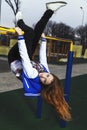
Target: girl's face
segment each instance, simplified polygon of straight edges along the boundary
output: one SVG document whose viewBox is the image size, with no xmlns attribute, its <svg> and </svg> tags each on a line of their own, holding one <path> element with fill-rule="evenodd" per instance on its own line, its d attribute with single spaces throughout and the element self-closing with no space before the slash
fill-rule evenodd
<svg viewBox="0 0 87 130">
<path fill-rule="evenodd" d="M 39 76 L 42 83 L 48 85 L 53 81 L 53 75 L 49 73 L 45 72 L 41 72 L 43 73 L 39 73 Z"/>
</svg>

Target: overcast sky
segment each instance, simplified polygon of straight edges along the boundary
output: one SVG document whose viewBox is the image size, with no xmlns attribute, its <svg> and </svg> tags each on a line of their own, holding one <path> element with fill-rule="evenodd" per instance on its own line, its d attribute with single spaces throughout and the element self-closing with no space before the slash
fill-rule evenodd
<svg viewBox="0 0 87 130">
<path fill-rule="evenodd" d="M 50 20 L 55 21 L 58 23 L 62 22 L 74 28 L 78 26 L 82 25 L 83 13 L 84 10 L 84 19 L 83 24 L 84 26 L 87 22 L 87 0 L 63 0 L 68 3 L 68 4 L 55 13 Z M 21 2 L 21 12 L 22 10 L 24 20 L 26 23 L 27 24 L 31 26 L 38 21 L 46 9 L 45 4 L 47 2 L 54 1 L 56 0 L 20 0 Z M 14 27 L 13 21 L 14 19 L 14 15 L 11 9 L 5 1 L 6 0 L 2 0 L 1 15 L 1 19 L 0 24 L 7 27 Z M 84 8 L 83 9 L 82 11 L 80 7 Z"/>
</svg>

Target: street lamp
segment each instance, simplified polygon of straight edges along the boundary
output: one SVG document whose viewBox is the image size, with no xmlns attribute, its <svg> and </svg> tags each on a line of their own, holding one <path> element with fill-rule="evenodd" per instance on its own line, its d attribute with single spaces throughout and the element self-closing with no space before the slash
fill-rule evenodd
<svg viewBox="0 0 87 130">
<path fill-rule="evenodd" d="M 83 7 L 80 7 L 80 9 L 81 9 L 83 14 L 82 17 L 82 30 L 81 34 L 82 32 L 81 37 L 81 42 L 83 42 L 83 53 L 84 53 L 86 46 L 86 31 L 84 30 L 83 32 L 83 28 L 84 16 L 84 11 Z M 85 32 L 84 33 L 84 31 L 85 31 Z"/>
<path fill-rule="evenodd" d="M 1 21 L 1 4 L 2 0 L 0 0 L 0 23 Z"/>
<path fill-rule="evenodd" d="M 80 9 L 81 9 L 83 14 L 82 17 L 82 25 L 83 27 L 84 19 L 84 11 L 83 7 L 80 7 Z"/>
</svg>

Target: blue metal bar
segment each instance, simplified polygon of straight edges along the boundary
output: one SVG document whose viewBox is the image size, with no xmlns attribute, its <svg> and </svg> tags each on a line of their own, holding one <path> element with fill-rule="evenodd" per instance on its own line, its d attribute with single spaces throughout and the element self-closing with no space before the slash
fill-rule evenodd
<svg viewBox="0 0 87 130">
<path fill-rule="evenodd" d="M 73 58 L 73 54 L 74 52 L 73 51 L 69 51 L 68 55 L 68 59 L 66 71 L 66 76 L 65 80 L 66 78 L 65 83 L 64 93 L 65 95 L 65 99 L 68 103 L 69 99 L 70 90 L 71 76 L 72 70 Z M 66 125 L 66 121 L 62 120 L 60 122 L 61 127 L 64 128 Z"/>
<path fill-rule="evenodd" d="M 42 97 L 40 96 L 36 97 L 38 98 L 37 105 L 37 118 L 41 118 L 42 105 Z"/>
<path fill-rule="evenodd" d="M 66 79 L 64 91 L 65 95 L 67 95 L 68 93 L 68 96 L 70 92 L 70 88 L 71 78 L 72 68 L 73 60 L 73 56 L 74 52 L 69 52 L 68 57 L 68 59 L 66 71 Z"/>
</svg>

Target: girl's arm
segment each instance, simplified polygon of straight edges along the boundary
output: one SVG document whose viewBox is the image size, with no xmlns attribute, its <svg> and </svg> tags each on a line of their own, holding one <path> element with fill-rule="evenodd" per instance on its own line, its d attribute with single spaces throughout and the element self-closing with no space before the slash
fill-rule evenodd
<svg viewBox="0 0 87 130">
<path fill-rule="evenodd" d="M 22 30 L 18 27 L 15 28 L 17 29 L 15 29 L 19 35 L 18 38 L 18 43 L 19 51 L 21 58 L 23 68 L 24 72 L 28 78 L 34 78 L 38 76 L 38 73 L 36 69 L 32 67 L 32 65 L 29 57 L 27 52 L 27 48 L 26 47 L 24 38 L 22 34 Z"/>
<path fill-rule="evenodd" d="M 47 70 L 49 73 L 49 70 L 47 62 L 46 48 L 46 39 L 44 33 L 43 33 L 41 37 L 41 41 L 39 53 L 39 59 L 41 64 L 44 65 L 44 66 Z"/>
</svg>

